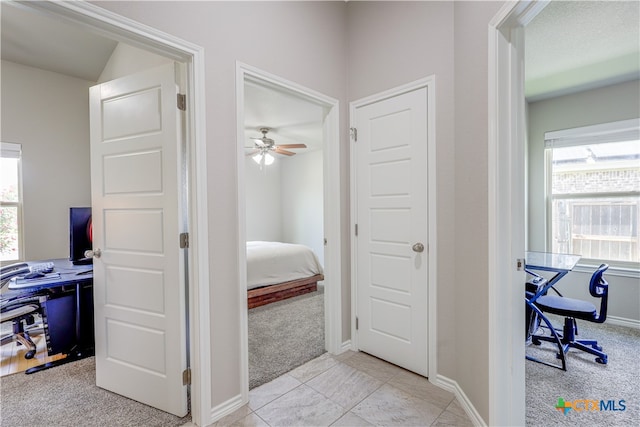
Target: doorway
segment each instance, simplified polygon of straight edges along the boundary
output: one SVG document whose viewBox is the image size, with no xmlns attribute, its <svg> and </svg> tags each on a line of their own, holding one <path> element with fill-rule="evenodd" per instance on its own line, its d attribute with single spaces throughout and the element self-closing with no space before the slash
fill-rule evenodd
<svg viewBox="0 0 640 427">
<path fill-rule="evenodd" d="M 257 236 L 278 236 L 276 224 L 280 224 L 280 236 L 287 235 L 287 240 L 297 241 L 312 248 L 323 265 L 324 281 L 320 283 L 324 288 L 324 349 L 331 353 L 338 353 L 342 349 L 340 327 L 341 304 L 339 219 L 340 205 L 339 189 L 338 104 L 336 100 L 294 83 L 250 66 L 237 63 L 237 110 L 238 160 L 239 263 L 242 345 L 243 399 L 248 400 L 249 379 L 248 344 L 247 273 L 247 241 Z M 292 134 L 288 135 L 284 123 L 279 127 L 262 122 L 263 118 L 248 110 L 257 107 L 248 104 L 248 100 L 263 98 L 270 109 L 285 99 L 299 104 L 299 108 L 308 109 L 320 116 L 313 123 L 299 123 L 299 131 L 309 127 L 298 135 L 317 135 L 309 139 L 298 139 Z M 311 168 L 321 172 L 322 178 L 318 181 L 312 174 L 308 185 L 315 187 L 308 192 L 318 195 L 305 202 L 303 196 L 284 201 L 278 214 L 278 207 L 267 212 L 267 201 L 263 199 L 264 210 L 260 209 L 259 202 L 247 200 L 249 195 L 256 192 L 248 178 L 251 174 L 252 179 L 260 178 L 264 185 L 276 179 L 283 183 L 277 190 L 302 195 L 300 185 L 305 184 L 294 175 L 301 166 L 295 166 L 296 157 L 307 164 L 302 168 Z M 262 145 L 263 130 L 266 138 L 276 140 L 280 137 L 283 144 L 289 145 L 287 159 L 276 158 L 277 152 L 267 154 L 275 156 L 267 164 L 259 152 Z M 276 178 L 276 168 L 269 169 L 279 161 L 291 163 L 280 172 L 280 178 Z M 303 210 L 296 212 L 281 212 L 295 205 Z M 304 230 L 311 220 L 316 225 L 314 230 Z M 315 206 L 315 212 L 305 211 L 309 204 Z M 272 189 L 265 189 L 260 192 L 262 198 Z M 257 164 L 253 164 L 252 157 L 256 157 Z M 259 121 L 247 123 L 247 119 Z M 271 225 L 275 229 L 263 229 Z M 259 146 L 252 145 L 257 139 Z"/>
<path fill-rule="evenodd" d="M 207 235 L 206 204 L 205 142 L 203 138 L 204 122 L 204 113 L 201 96 L 204 71 L 202 57 L 202 49 L 198 47 L 123 18 L 90 4 L 83 3 L 71 4 L 48 2 L 39 2 L 21 5 L 24 7 L 54 18 L 81 25 L 91 31 L 99 31 L 102 35 L 150 49 L 183 64 L 186 70 L 185 85 L 187 97 L 187 144 L 191 169 L 189 175 L 193 193 L 188 202 L 192 235 Z M 190 241 L 190 256 L 189 283 L 187 304 L 190 309 L 190 317 L 192 326 L 188 343 L 191 356 L 191 366 L 194 380 L 191 388 L 192 416 L 195 423 L 200 424 L 210 418 L 210 413 L 199 402 L 210 402 L 210 372 L 208 334 L 202 332 L 208 327 L 209 321 L 208 310 L 203 306 L 208 300 L 208 290 L 207 247 L 206 242 L 196 238 Z"/>
</svg>

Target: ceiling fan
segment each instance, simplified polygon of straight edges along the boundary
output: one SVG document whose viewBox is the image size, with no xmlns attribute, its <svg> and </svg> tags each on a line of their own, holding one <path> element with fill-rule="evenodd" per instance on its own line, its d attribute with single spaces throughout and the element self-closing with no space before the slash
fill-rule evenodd
<svg viewBox="0 0 640 427">
<path fill-rule="evenodd" d="M 254 149 L 246 155 L 251 156 L 255 162 L 261 165 L 271 165 L 275 159 L 270 153 L 271 152 L 288 156 L 294 156 L 296 153 L 286 149 L 303 148 L 308 148 L 305 144 L 300 143 L 296 144 L 282 144 L 276 145 L 274 140 L 266 136 L 270 129 L 271 128 L 264 127 L 259 129 L 263 135 L 260 137 L 249 138 L 254 141 L 254 146 L 246 147 Z"/>
</svg>

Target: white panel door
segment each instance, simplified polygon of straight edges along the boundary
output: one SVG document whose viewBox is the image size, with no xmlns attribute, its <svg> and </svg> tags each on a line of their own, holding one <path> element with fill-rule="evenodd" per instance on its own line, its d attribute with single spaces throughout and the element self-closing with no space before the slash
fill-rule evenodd
<svg viewBox="0 0 640 427">
<path fill-rule="evenodd" d="M 180 222 L 179 171 L 179 137 L 176 83 L 174 65 L 170 64 L 92 87 L 90 91 L 92 198 L 94 252 L 100 250 L 100 255 L 94 255 L 94 283 L 96 362 L 96 382 L 98 386 L 182 417 L 188 413 L 187 387 L 183 385 L 182 372 L 187 367 L 184 268 L 179 246 Z"/>
<path fill-rule="evenodd" d="M 357 108 L 354 115 L 358 138 L 355 144 L 356 191 L 357 202 L 356 211 L 358 230 L 356 245 L 357 309 L 358 322 L 357 339 L 359 349 L 422 375 L 427 375 L 427 258 L 427 88 L 422 88 Z M 420 245 L 426 247 L 421 252 Z"/>
</svg>

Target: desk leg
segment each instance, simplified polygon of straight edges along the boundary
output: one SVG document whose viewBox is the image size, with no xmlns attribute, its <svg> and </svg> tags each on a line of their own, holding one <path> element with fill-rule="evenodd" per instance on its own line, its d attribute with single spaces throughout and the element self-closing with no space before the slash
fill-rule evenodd
<svg viewBox="0 0 640 427">
<path fill-rule="evenodd" d="M 543 361 L 530 356 L 526 356 L 526 359 L 529 360 L 566 371 L 566 358 L 563 344 L 561 339 L 557 333 L 555 329 L 546 316 L 531 302 L 525 297 L 525 302 L 545 323 L 551 332 L 553 338 L 549 337 L 549 342 L 555 342 L 558 346 L 558 357 L 561 359 L 562 365 L 561 367 L 548 362 Z"/>
<path fill-rule="evenodd" d="M 81 348 L 80 343 L 82 338 L 81 329 L 82 299 L 82 283 L 76 283 L 75 290 L 76 297 L 75 304 L 76 315 L 75 318 L 75 326 L 76 344 L 65 358 L 50 362 L 30 368 L 24 372 L 26 374 L 31 374 L 79 360 L 94 355 L 94 348 Z"/>
</svg>

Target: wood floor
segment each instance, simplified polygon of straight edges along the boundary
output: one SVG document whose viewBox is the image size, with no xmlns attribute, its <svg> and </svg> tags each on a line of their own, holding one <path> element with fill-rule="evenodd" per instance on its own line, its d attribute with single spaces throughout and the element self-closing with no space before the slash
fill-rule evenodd
<svg viewBox="0 0 640 427">
<path fill-rule="evenodd" d="M 43 333 L 34 332 L 30 335 L 37 347 L 36 355 L 31 359 L 25 359 L 26 350 L 23 345 L 19 345 L 15 342 L 0 346 L 0 376 L 3 376 L 24 371 L 32 367 L 40 365 L 49 362 L 64 358 L 65 356 L 61 354 L 52 356 L 48 356 L 46 348 L 46 341 Z"/>
</svg>

